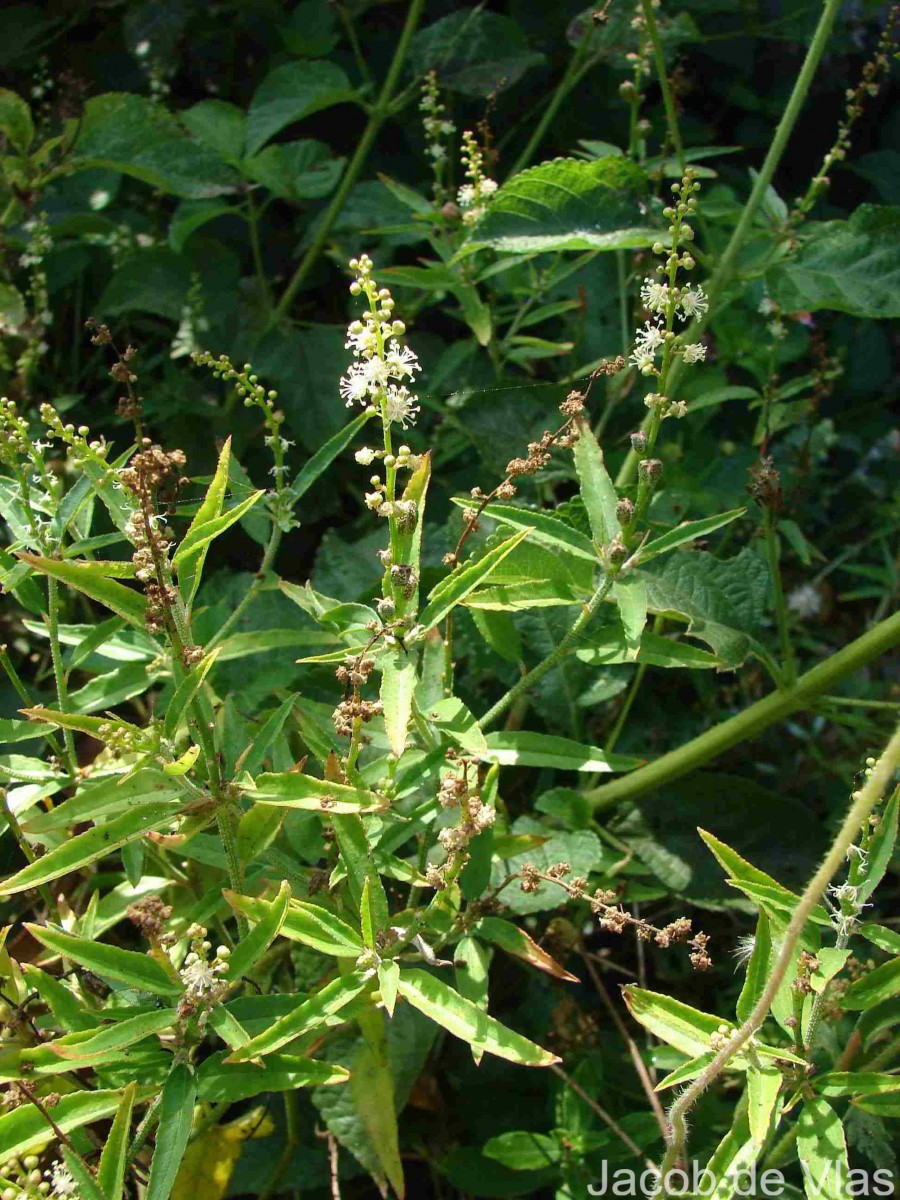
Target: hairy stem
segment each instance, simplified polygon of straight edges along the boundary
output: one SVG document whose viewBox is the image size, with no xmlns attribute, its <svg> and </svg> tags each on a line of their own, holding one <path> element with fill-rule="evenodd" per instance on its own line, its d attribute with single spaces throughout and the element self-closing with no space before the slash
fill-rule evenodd
<svg viewBox="0 0 900 1200">
<path fill-rule="evenodd" d="M 755 737 L 767 728 L 799 710 L 809 708 L 814 701 L 844 678 L 900 643 L 900 612 L 883 621 L 800 677 L 793 686 L 777 691 L 646 766 L 585 793 L 586 797 L 595 809 L 605 808 L 620 801 L 645 794 L 705 764 L 732 747 Z"/>
<path fill-rule="evenodd" d="M 653 0 L 642 0 L 642 7 L 653 50 L 658 79 L 662 93 L 668 132 L 677 157 L 681 174 L 685 172 L 685 157 L 674 100 L 666 70 L 664 52 L 654 11 Z"/>
<path fill-rule="evenodd" d="M 686 1160 L 686 1116 L 700 1096 L 718 1077 L 730 1061 L 750 1040 L 762 1025 L 781 985 L 795 960 L 798 943 L 807 920 L 845 859 L 859 832 L 860 827 L 880 800 L 900 761 L 900 725 L 898 727 L 861 788 L 853 794 L 851 806 L 828 852 L 800 898 L 785 932 L 778 956 L 764 990 L 750 1014 L 712 1061 L 676 1100 L 669 1113 L 670 1128 L 669 1145 L 662 1166 L 663 1186 L 668 1172 Z"/>
</svg>

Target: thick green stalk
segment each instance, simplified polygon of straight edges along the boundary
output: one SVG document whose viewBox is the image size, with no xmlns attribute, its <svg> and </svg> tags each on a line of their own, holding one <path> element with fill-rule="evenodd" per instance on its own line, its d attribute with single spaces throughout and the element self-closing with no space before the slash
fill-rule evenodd
<svg viewBox="0 0 900 1200">
<path fill-rule="evenodd" d="M 585 793 L 594 808 L 601 809 L 623 800 L 630 799 L 656 789 L 707 763 L 732 747 L 755 737 L 767 728 L 795 712 L 810 707 L 812 703 L 846 677 L 900 643 L 900 612 L 883 621 L 800 677 L 793 686 L 777 691 L 646 766 Z"/>
<path fill-rule="evenodd" d="M 391 104 L 408 51 L 410 42 L 421 17 L 425 0 L 411 0 L 405 24 L 387 75 L 377 100 L 370 112 L 368 123 L 346 168 L 338 188 L 321 218 L 318 230 L 274 310 L 270 324 L 274 324 L 286 314 L 294 298 L 303 285 L 316 262 L 329 237 L 335 221 L 342 210 L 347 197 L 359 176 L 383 124 L 390 114 Z"/>
<path fill-rule="evenodd" d="M 593 617 L 608 593 L 614 580 L 614 576 L 607 573 L 583 608 L 581 614 L 553 651 L 532 670 L 520 678 L 506 694 L 484 714 L 477 723 L 479 728 L 483 729 L 491 724 L 509 708 L 518 698 L 562 661 Z"/>
<path fill-rule="evenodd" d="M 684 151 L 678 123 L 678 119 L 670 84 L 666 71 L 664 52 L 653 7 L 653 0 L 642 0 L 642 7 L 653 50 L 656 68 L 663 99 L 669 136 L 679 163 L 679 168 L 683 176 L 685 169 Z"/>
<path fill-rule="evenodd" d="M 711 311 L 732 278 L 738 256 L 783 155 L 789 138 L 798 118 L 828 40 L 842 0 L 826 0 L 823 10 L 792 92 L 778 125 L 765 159 L 737 225 L 706 287 Z M 637 456 L 630 450 L 615 481 L 618 488 L 631 483 L 637 468 Z M 674 384 L 680 373 L 682 363 L 679 359 L 673 366 L 669 382 L 670 396 L 674 395 Z M 696 332 L 699 322 L 691 323 L 685 334 L 686 341 Z"/>
<path fill-rule="evenodd" d="M 777 993 L 795 959 L 800 938 L 809 915 L 822 898 L 831 881 L 843 864 L 863 825 L 882 796 L 900 762 L 900 725 L 861 788 L 853 793 L 851 806 L 828 852 L 800 898 L 781 941 L 777 958 L 762 994 L 748 1017 L 709 1064 L 678 1097 L 669 1113 L 670 1131 L 669 1144 L 661 1171 L 664 1188 L 667 1172 L 686 1163 L 686 1116 L 702 1094 L 718 1077 L 730 1061 L 750 1040 L 764 1022 Z"/>
</svg>

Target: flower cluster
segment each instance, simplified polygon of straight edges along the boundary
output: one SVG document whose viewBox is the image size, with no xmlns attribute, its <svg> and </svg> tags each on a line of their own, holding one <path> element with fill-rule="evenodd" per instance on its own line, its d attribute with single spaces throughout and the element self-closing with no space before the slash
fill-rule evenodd
<svg viewBox="0 0 900 1200">
<path fill-rule="evenodd" d="M 456 200 L 463 211 L 463 222 L 472 226 L 477 223 L 485 213 L 488 202 L 497 190 L 498 184 L 492 179 L 486 176 L 484 169 L 484 156 L 475 136 L 471 131 L 464 131 L 463 136 L 463 143 L 461 155 L 465 175 L 468 181 L 459 188 Z"/>
<path fill-rule="evenodd" d="M 477 766 L 468 760 L 461 759 L 459 773 L 448 773 L 442 779 L 438 795 L 439 804 L 446 810 L 459 809 L 459 818 L 457 823 L 443 827 L 438 834 L 438 841 L 447 858 L 440 866 L 433 863 L 426 868 L 425 877 L 427 885 L 439 891 L 443 890 L 450 884 L 467 861 L 469 842 L 480 833 L 494 824 L 495 811 L 492 805 L 485 802 L 478 789 Z M 452 760 L 452 751 L 447 757 Z"/>
<path fill-rule="evenodd" d="M 445 197 L 443 179 L 444 169 L 448 161 L 447 139 L 455 132 L 455 124 L 445 117 L 446 109 L 439 96 L 436 73 L 433 69 L 427 73 L 423 82 L 422 95 L 419 106 L 426 139 L 426 153 L 431 162 L 434 175 L 434 196 L 436 202 L 441 202 Z"/>
<path fill-rule="evenodd" d="M 414 422 L 419 410 L 418 397 L 410 393 L 404 381 L 413 381 L 415 373 L 421 369 L 417 356 L 410 348 L 399 340 L 405 332 L 405 324 L 393 318 L 394 301 L 388 289 L 378 287 L 372 275 L 373 261 L 364 254 L 351 260 L 349 265 L 356 275 L 349 288 L 353 296 L 365 295 L 369 305 L 362 315 L 362 320 L 354 320 L 348 327 L 346 348 L 352 350 L 355 360 L 340 381 L 339 390 L 348 408 L 356 402 L 380 414 L 385 424 L 398 424 L 404 429 Z"/>
<path fill-rule="evenodd" d="M 223 977 L 228 971 L 230 951 L 226 946 L 217 946 L 214 957 L 210 958 L 212 946 L 207 937 L 207 929 L 199 924 L 192 924 L 186 932 L 190 941 L 190 948 L 178 972 L 185 990 L 179 1006 L 179 1015 L 187 1015 L 196 1011 L 198 1007 L 205 1007 L 214 1003 L 223 990 Z"/>
</svg>

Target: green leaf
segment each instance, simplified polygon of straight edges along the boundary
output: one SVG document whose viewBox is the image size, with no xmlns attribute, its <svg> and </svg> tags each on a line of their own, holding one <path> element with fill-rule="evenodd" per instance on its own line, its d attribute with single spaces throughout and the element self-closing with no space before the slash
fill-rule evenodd
<svg viewBox="0 0 900 1200">
<path fill-rule="evenodd" d="M 593 634 L 586 634 L 575 654 L 580 661 L 596 666 L 605 666 L 635 661 L 669 669 L 708 669 L 721 667 L 721 660 L 715 655 L 691 643 L 664 636 L 649 630 L 643 632 L 636 654 L 626 643 L 624 629 L 617 626 L 608 626 Z"/>
<path fill-rule="evenodd" d="M 833 221 L 807 224 L 798 255 L 771 268 L 766 275 L 767 289 L 773 300 L 788 312 L 830 309 L 865 319 L 884 319 L 900 316 L 900 208 L 865 204 L 857 208 L 847 221 Z"/>
<path fill-rule="evenodd" d="M 284 923 L 291 896 L 291 890 L 287 881 L 282 881 L 278 894 L 251 932 L 239 941 L 228 960 L 228 970 L 225 977 L 228 982 L 237 981 L 249 972 L 271 943 L 278 935 Z M 239 898 L 236 894 L 225 890 L 222 894 L 233 908 L 237 907 L 236 902 Z"/>
<path fill-rule="evenodd" d="M 570 158 L 554 159 L 516 174 L 501 186 L 469 241 L 468 246 L 488 246 L 507 253 L 634 249 L 651 245 L 660 233 L 649 226 L 640 204 L 647 188 L 644 170 L 624 158 L 611 156 L 588 162 Z"/>
<path fill-rule="evenodd" d="M 271 70 L 254 93 L 247 116 L 247 135 L 246 154 L 251 157 L 273 136 L 288 125 L 297 122 L 314 113 L 340 103 L 357 99 L 356 94 L 343 70 L 332 62 L 323 61 L 288 63 Z"/>
<path fill-rule="evenodd" d="M 300 1035 L 318 1027 L 353 1000 L 368 984 L 367 977 L 355 972 L 334 979 L 314 995 L 300 1001 L 294 1010 L 276 1021 L 264 1031 L 233 1052 L 225 1062 L 242 1062 L 271 1053 Z"/>
<path fill-rule="evenodd" d="M 174 738 L 180 722 L 196 698 L 208 673 L 214 664 L 218 655 L 218 648 L 215 648 L 190 669 L 178 686 L 169 703 L 166 713 L 164 727 L 167 738 Z"/>
<path fill-rule="evenodd" d="M 325 811 L 329 813 L 344 814 L 374 811 L 386 806 L 384 798 L 363 789 L 319 779 L 303 774 L 290 772 L 281 774 L 263 773 L 251 784 L 241 786 L 244 793 L 253 803 L 276 805 L 313 811 Z"/>
<path fill-rule="evenodd" d="M 127 1162 L 127 1154 L 131 1139 L 131 1120 L 135 1096 L 136 1084 L 132 1082 L 124 1089 L 110 1129 L 105 1139 L 97 1174 L 97 1183 L 108 1200 L 122 1200 Z"/>
<path fill-rule="evenodd" d="M 578 977 L 566 970 L 550 955 L 545 951 L 523 930 L 511 922 L 495 917 L 488 916 L 481 919 L 476 928 L 477 934 L 498 946 L 507 953 L 525 962 L 539 970 L 555 978 L 571 982 L 579 982 Z"/>
<path fill-rule="evenodd" d="M 165 801 L 177 799 L 181 793 L 177 784 L 163 774 L 151 769 L 142 769 L 125 778 L 121 776 L 87 782 L 81 785 L 75 795 L 48 811 L 28 814 L 23 823 L 27 833 L 39 840 L 44 840 L 43 835 L 52 830 L 61 829 L 81 822 L 111 815 L 124 809 L 130 810 L 147 802 L 160 804 Z"/>
<path fill-rule="evenodd" d="M 21 1156 L 47 1144 L 55 1135 L 42 1113 L 33 1105 L 25 1104 L 0 1116 L 0 1160 L 5 1161 L 15 1156 Z M 98 1090 L 89 1092 L 81 1091 L 62 1096 L 52 1110 L 54 1123 L 64 1133 L 69 1134 L 86 1125 L 109 1118 L 117 1111 L 122 1093 L 118 1090 Z"/>
<path fill-rule="evenodd" d="M 900 1117 L 900 1097 L 890 1094 L 870 1095 L 855 1097 L 852 1101 L 854 1107 L 877 1116 L 896 1118 Z"/>
<path fill-rule="evenodd" d="M 632 659 L 637 658 L 647 615 L 647 591 L 645 583 L 640 576 L 631 573 L 617 577 L 612 590 L 619 612 L 627 645 Z"/>
<path fill-rule="evenodd" d="M 900 1076 L 877 1072 L 855 1071 L 831 1072 L 816 1077 L 814 1087 L 820 1094 L 827 1096 L 875 1095 L 900 1092 Z"/>
<path fill-rule="evenodd" d="M 769 1134 L 778 1102 L 783 1080 L 782 1072 L 775 1065 L 758 1068 L 752 1064 L 748 1068 L 747 1077 L 748 1117 L 751 1134 L 758 1146 L 763 1146 Z"/>
<path fill-rule="evenodd" d="M 265 146 L 262 150 L 244 163 L 244 173 L 261 184 L 278 197 L 295 202 L 323 198 L 334 190 L 344 169 L 345 159 L 334 157 L 328 145 L 313 139 L 299 139 L 292 142 Z"/>
<path fill-rule="evenodd" d="M 586 421 L 580 421 L 579 434 L 574 451 L 574 460 L 580 484 L 582 498 L 586 507 L 594 541 L 601 550 L 605 550 L 622 529 L 616 513 L 618 498 L 615 487 L 605 465 L 603 452 Z"/>
<path fill-rule="evenodd" d="M 383 710 L 385 726 L 391 751 L 399 758 L 405 750 L 409 723 L 411 719 L 413 698 L 417 680 L 416 662 L 411 653 L 400 648 L 385 650 L 379 657 L 382 672 L 380 698 Z"/>
<path fill-rule="evenodd" d="M 863 881 L 858 890 L 858 903 L 862 904 L 867 901 L 884 877 L 891 862 L 897 837 L 898 823 L 898 809 L 900 809 L 900 790 L 895 789 L 881 815 L 880 823 L 873 833 L 868 848 L 867 870 Z"/>
<path fill-rule="evenodd" d="M 100 1191 L 94 1178 L 83 1159 L 75 1155 L 68 1147 L 62 1146 L 62 1152 L 63 1160 L 78 1188 L 77 1193 L 79 1200 L 106 1200 L 104 1194 Z"/>
<path fill-rule="evenodd" d="M 745 978 L 736 1008 L 737 1019 L 742 1022 L 747 1019 L 764 992 L 770 974 L 773 951 L 769 920 L 764 910 L 760 910 L 751 954 L 747 964 Z"/>
<path fill-rule="evenodd" d="M 484 1155 L 515 1171 L 529 1171 L 540 1170 L 558 1164 L 563 1154 L 558 1137 L 527 1131 L 512 1131 L 490 1138 L 483 1147 Z"/>
<path fill-rule="evenodd" d="M 900 954 L 900 933 L 875 923 L 865 923 L 856 926 L 855 932 L 880 948 L 892 954 Z"/>
<path fill-rule="evenodd" d="M 180 995 L 182 988 L 181 982 L 155 959 L 147 955 L 92 941 L 49 927 L 25 924 L 33 937 L 53 953 L 72 960 L 103 978 L 119 981 L 137 989 L 161 995 Z"/>
<path fill-rule="evenodd" d="M 354 1105 L 376 1153 L 381 1172 L 390 1182 L 397 1195 L 401 1197 L 405 1194 L 403 1169 L 399 1150 L 394 1078 L 391 1070 L 383 1014 L 375 1009 L 360 1015 L 359 1022 L 364 1039 L 355 1056 L 351 1073 L 350 1088 Z"/>
<path fill-rule="evenodd" d="M 280 932 L 283 937 L 311 947 L 327 955 L 346 958 L 358 958 L 365 949 L 358 932 L 328 909 L 308 901 L 293 899 L 289 904 Z M 275 903 L 264 899 L 237 895 L 228 893 L 229 903 L 238 911 L 255 921 L 265 920 Z"/>
<path fill-rule="evenodd" d="M 845 1200 L 847 1179 L 849 1174 L 846 1145 L 841 1120 L 828 1103 L 819 1097 L 804 1101 L 797 1123 L 797 1147 L 808 1198 L 822 1200 Z"/>
<path fill-rule="evenodd" d="M 218 156 L 235 165 L 241 161 L 246 137 L 246 116 L 242 109 L 224 100 L 208 99 L 197 103 L 179 114 L 180 119 L 197 141 L 214 151 Z"/>
<path fill-rule="evenodd" d="M 145 1200 L 169 1200 L 170 1195 L 191 1133 L 194 1106 L 197 1099 L 197 1085 L 193 1065 L 178 1061 L 172 1068 L 163 1086 L 156 1138 Z"/>
<path fill-rule="evenodd" d="M 842 1007 L 852 1010 L 865 1010 L 893 997 L 900 994 L 900 957 L 896 957 L 860 978 L 849 987 L 842 997 Z"/>
<path fill-rule="evenodd" d="M 12 148 L 21 155 L 26 155 L 31 146 L 34 136 L 34 126 L 30 108 L 27 102 L 16 93 L 6 88 L 0 88 L 0 133 L 4 134 Z"/>
<path fill-rule="evenodd" d="M 482 517 L 492 519 L 517 529 L 531 529 L 530 542 L 540 544 L 552 550 L 573 554 L 594 564 L 597 560 L 597 554 L 590 539 L 561 519 L 541 510 L 533 510 L 512 505 L 491 503 L 484 508 Z M 453 503 L 462 508 L 472 508 L 472 497 L 453 497 Z"/>
<path fill-rule="evenodd" d="M 46 558 L 19 551 L 18 557 L 35 570 L 69 586 L 99 602 L 141 630 L 145 629 L 146 600 L 142 593 L 124 586 L 98 572 L 98 563 L 68 561 Z"/>
<path fill-rule="evenodd" d="M 416 33 L 411 42 L 410 55 L 413 72 L 420 76 L 432 67 L 436 69 L 441 87 L 468 96 L 487 97 L 513 86 L 530 67 L 544 61 L 544 55 L 531 49 L 519 23 L 511 18 L 475 7 L 462 9 L 445 16 Z"/>
<path fill-rule="evenodd" d="M 190 138 L 172 115 L 160 104 L 148 97 L 123 93 L 110 93 L 88 99 L 81 120 L 71 162 L 80 168 L 102 167 L 122 172 L 163 191 L 187 199 L 199 199 L 217 196 L 237 189 L 238 177 L 216 152 Z"/>
<path fill-rule="evenodd" d="M 481 1012 L 487 1015 L 488 1005 L 489 969 L 493 952 L 477 938 L 467 934 L 462 937 L 454 949 L 454 960 L 456 989 L 464 999 L 471 1003 Z M 471 1048 L 474 1061 L 477 1066 L 483 1057 L 484 1049 L 478 1041 L 473 1041 Z"/>
<path fill-rule="evenodd" d="M 8 895 L 27 890 L 71 872 L 89 863 L 96 861 L 153 830 L 168 824 L 178 812 L 178 804 L 168 802 L 146 804 L 75 836 L 23 868 L 0 884 L 0 895 Z"/>
<path fill-rule="evenodd" d="M 425 1015 L 465 1042 L 474 1043 L 487 1052 L 521 1065 L 530 1066 L 547 1066 L 559 1061 L 557 1057 L 506 1027 L 488 1015 L 441 980 L 423 971 L 415 969 L 401 972 L 399 991 L 406 1000 Z"/>
<path fill-rule="evenodd" d="M 429 706 L 424 715 L 453 741 L 471 754 L 482 757 L 488 749 L 488 744 L 474 716 L 461 700 L 454 697 L 449 697 Z"/>
<path fill-rule="evenodd" d="M 425 607 L 419 615 L 419 623 L 428 631 L 439 623 L 477 587 L 484 583 L 495 569 L 530 533 L 530 527 L 520 531 L 491 549 L 474 563 L 469 563 L 459 567 L 432 589 Z"/>
<path fill-rule="evenodd" d="M 354 903 L 357 907 L 361 906 L 364 887 L 369 884 L 369 900 L 375 924 L 380 931 L 387 926 L 389 918 L 388 902 L 374 858 L 368 842 L 364 823 L 358 815 L 341 816 L 333 817 L 332 823 L 341 857 L 341 865 L 347 875 L 349 890 Z"/>
<path fill-rule="evenodd" d="M 710 1039 L 718 1030 L 721 1025 L 729 1025 L 722 1018 L 702 1012 L 671 997 L 629 985 L 622 988 L 622 994 L 631 1015 L 643 1026 L 660 1039 L 692 1059 L 710 1051 Z"/>
<path fill-rule="evenodd" d="M 268 1092 L 291 1091 L 299 1087 L 328 1086 L 346 1082 L 350 1077 L 349 1071 L 338 1065 L 298 1056 L 277 1054 L 268 1055 L 264 1066 L 249 1062 L 234 1062 L 226 1059 L 228 1051 L 221 1051 L 208 1056 L 199 1067 L 197 1073 L 198 1097 L 208 1103 L 241 1101 Z"/>
<path fill-rule="evenodd" d="M 136 1044 L 144 1038 L 172 1027 L 178 1020 L 176 1009 L 163 1009 L 150 1013 L 142 1013 L 137 1016 L 116 1021 L 97 1030 L 72 1032 L 52 1041 L 43 1043 L 38 1049 L 42 1056 L 47 1053 L 57 1055 L 60 1059 L 81 1061 L 105 1057 L 112 1051 L 118 1051 Z"/>
<path fill-rule="evenodd" d="M 704 537 L 715 530 L 729 524 L 746 513 L 746 508 L 739 508 L 724 513 L 718 516 L 684 523 L 644 545 L 639 552 L 639 563 L 644 563 L 683 544 Z"/>
<path fill-rule="evenodd" d="M 640 766 L 644 760 L 618 755 L 608 756 L 599 747 L 583 745 L 567 738 L 525 731 L 501 731 L 487 734 L 486 738 L 488 750 L 478 756 L 501 765 L 544 767 L 574 771 L 599 772 L 626 771 Z"/>
<path fill-rule="evenodd" d="M 372 415 L 370 411 L 364 411 L 333 436 L 310 457 L 288 489 L 293 499 L 299 500 L 309 489 L 353 439 L 361 428 L 365 425 Z"/>
</svg>

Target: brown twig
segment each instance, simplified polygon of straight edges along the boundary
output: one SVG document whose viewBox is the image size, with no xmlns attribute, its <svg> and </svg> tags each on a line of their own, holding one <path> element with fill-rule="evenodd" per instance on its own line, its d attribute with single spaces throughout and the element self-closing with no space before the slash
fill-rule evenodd
<svg viewBox="0 0 900 1200">
<path fill-rule="evenodd" d="M 570 1088 L 575 1092 L 624 1144 L 636 1158 L 642 1159 L 647 1169 L 656 1173 L 657 1167 L 649 1158 L 644 1157 L 642 1151 L 632 1139 L 618 1124 L 613 1117 L 594 1100 L 590 1095 L 557 1064 L 551 1064 L 550 1069 Z"/>
</svg>

